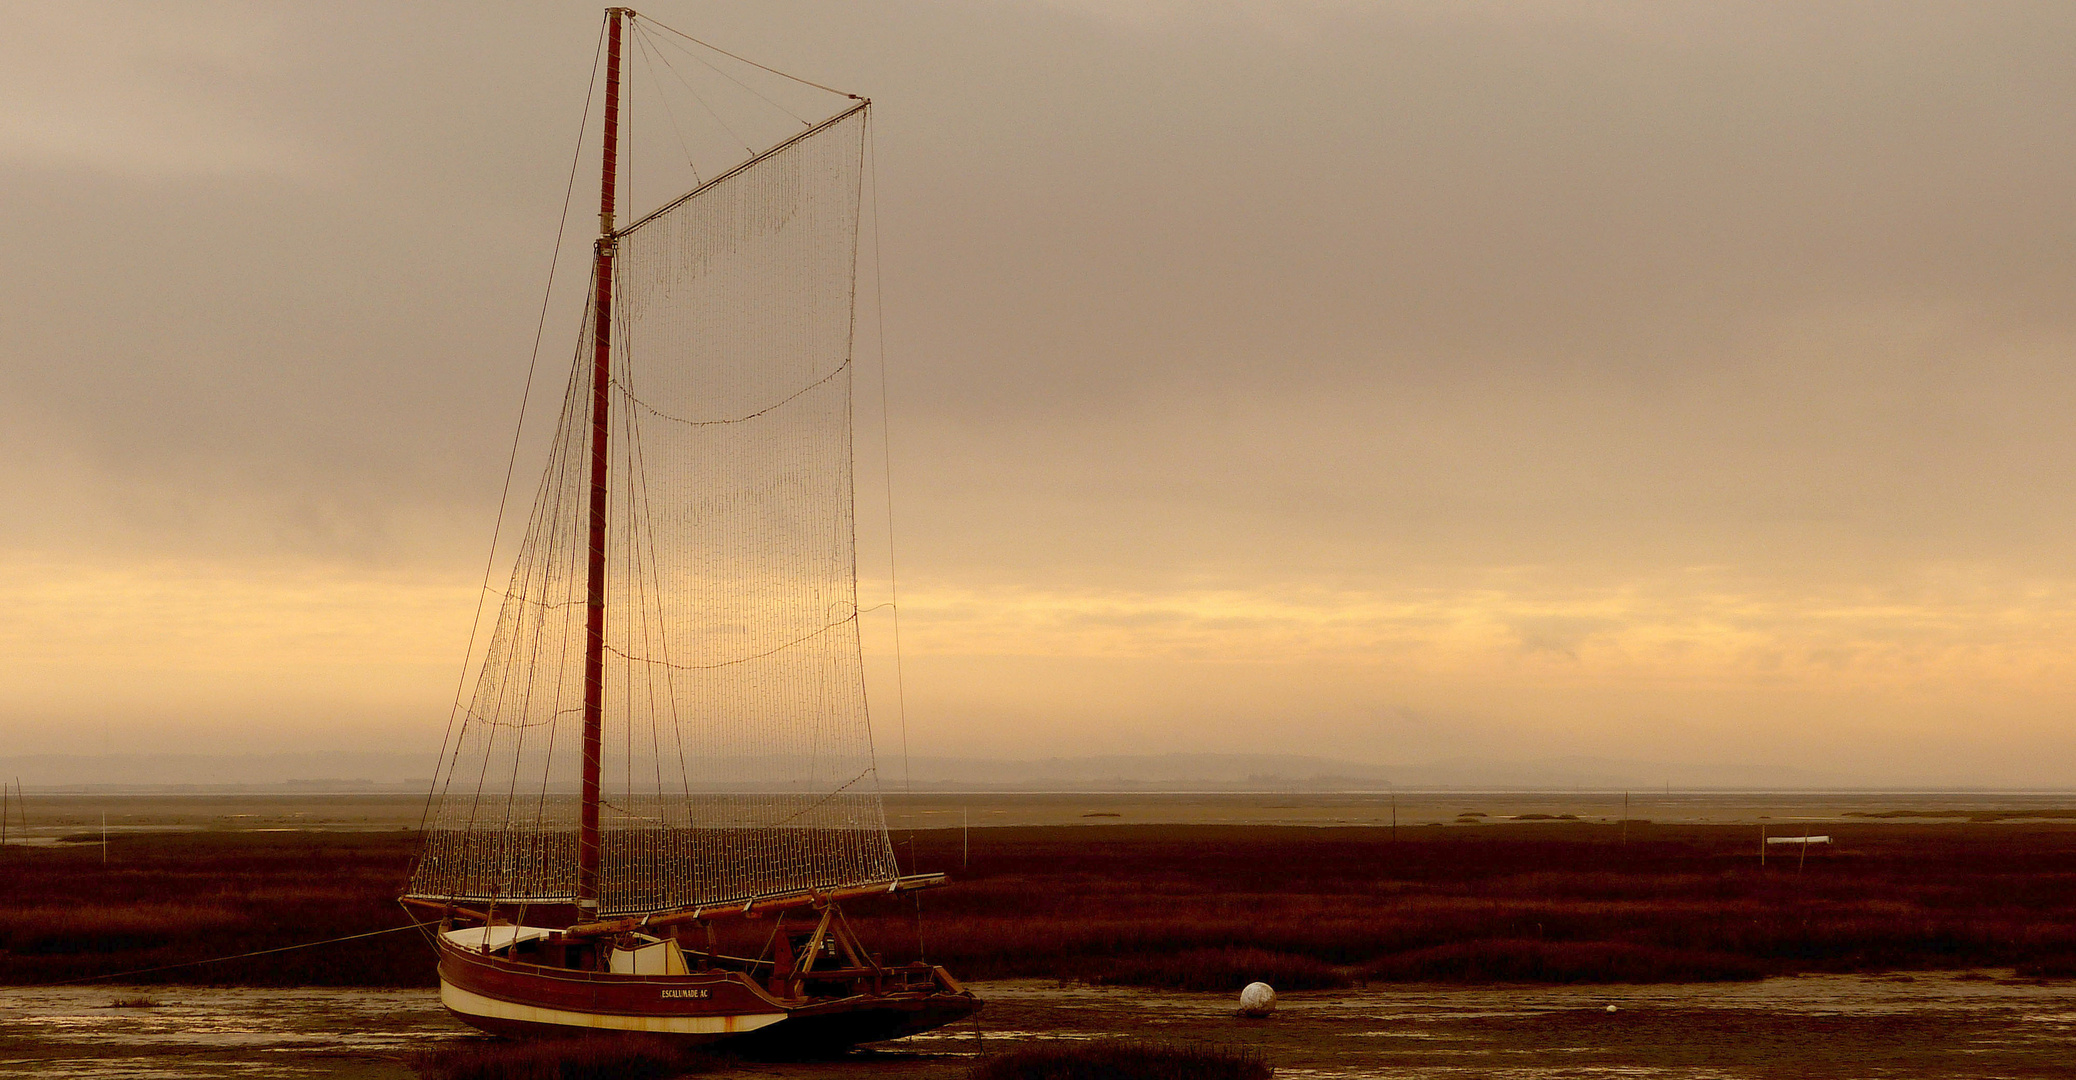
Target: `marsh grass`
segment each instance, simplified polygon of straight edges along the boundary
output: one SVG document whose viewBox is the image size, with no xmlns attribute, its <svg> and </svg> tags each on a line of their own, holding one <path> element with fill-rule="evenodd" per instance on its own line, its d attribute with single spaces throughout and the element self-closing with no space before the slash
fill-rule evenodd
<svg viewBox="0 0 2076 1080">
<path fill-rule="evenodd" d="M 971 1080 L 1270 1080 L 1276 1071 L 1256 1050 L 1195 1045 L 1185 1046 L 1113 1040 L 1085 1042 L 1042 1043 L 986 1059 L 969 1073 Z"/>
<path fill-rule="evenodd" d="M 413 849 L 409 838 L 398 834 L 287 834 L 161 833 L 110 837 L 110 862 L 102 864 L 99 851 L 66 846 L 10 851 L 0 873 L 0 905 L 14 914 L 0 928 L 0 982 L 19 984 L 83 978 L 206 960 L 394 927 L 407 920 L 394 901 L 404 882 Z M 139 983 L 177 982 L 234 985 L 427 985 L 432 979 L 429 948 L 416 933 L 406 932 L 335 945 L 127 977 L 123 981 Z"/>
<path fill-rule="evenodd" d="M 1801 865 L 1757 865 L 1755 828 L 1629 824 L 1627 844 L 1619 826 L 1554 820 L 1462 828 L 1340 829 L 1120 826 L 1068 834 L 1036 828 L 975 831 L 970 868 L 953 889 L 922 898 L 928 956 L 967 978 L 1063 976 L 1151 986 L 1232 989 L 1241 972 L 1206 961 L 1213 956 L 1289 957 L 1374 980 L 1593 982 L 1726 981 L 1789 973 L 1957 969 L 2009 966 L 2076 950 L 2076 830 L 2062 824 L 1940 825 L 1869 823 L 1834 829 L 1840 843 Z M 892 955 L 914 955 L 915 913 L 853 916 Z M 958 865 L 956 830 L 916 835 L 918 865 Z"/>
<path fill-rule="evenodd" d="M 2037 957 L 2015 964 L 2015 974 L 2022 978 L 2038 978 L 2061 979 L 2076 978 L 2076 954 L 2060 953 L 2052 955 Z"/>
<path fill-rule="evenodd" d="M 1228 992 L 1257 978 L 1285 990 L 1336 984 L 1345 974 L 1380 980 L 1697 981 L 1797 972 L 1859 972 L 2035 966 L 2043 978 L 2076 965 L 2076 825 L 1855 822 L 1833 829 L 1839 843 L 1802 864 L 1757 866 L 1755 828 L 1630 824 L 1627 844 L 1616 825 L 1545 821 L 1460 827 L 1302 829 L 1117 825 L 972 830 L 970 866 L 950 889 L 845 907 L 860 935 L 891 964 L 922 955 L 966 980 L 1031 976 Z M 408 834 L 164 834 L 110 838 L 111 862 L 77 845 L 6 850 L 0 880 L 0 982 L 19 984 L 115 974 L 396 927 L 406 919 L 395 903 L 416 851 Z M 126 978 L 125 983 L 422 986 L 433 983 L 432 954 L 418 933 L 407 933 Z M 904 870 L 961 866 L 960 829 L 898 836 Z M 757 951 L 772 925 L 760 920 L 723 925 L 723 949 Z"/>
</svg>

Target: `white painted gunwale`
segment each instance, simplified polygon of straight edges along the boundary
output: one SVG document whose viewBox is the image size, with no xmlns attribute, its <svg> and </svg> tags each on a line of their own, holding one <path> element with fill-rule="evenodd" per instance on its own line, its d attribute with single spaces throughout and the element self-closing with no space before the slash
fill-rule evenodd
<svg viewBox="0 0 2076 1080">
<path fill-rule="evenodd" d="M 658 1016 L 593 1013 L 526 1005 L 488 997 L 456 986 L 441 979 L 441 1004 L 458 1013 L 503 1021 L 588 1029 L 662 1034 L 719 1035 L 751 1032 L 785 1019 L 787 1012 L 711 1015 Z"/>
</svg>

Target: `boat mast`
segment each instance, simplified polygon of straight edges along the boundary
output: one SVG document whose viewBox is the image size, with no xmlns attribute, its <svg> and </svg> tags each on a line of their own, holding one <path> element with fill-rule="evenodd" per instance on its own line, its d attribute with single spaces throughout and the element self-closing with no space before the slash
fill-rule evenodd
<svg viewBox="0 0 2076 1080">
<path fill-rule="evenodd" d="M 607 8 L 608 43 L 600 202 L 600 236 L 595 245 L 595 292 L 593 304 L 593 362 L 588 529 L 587 608 L 581 786 L 581 819 L 578 854 L 577 906 L 580 920 L 595 918 L 599 899 L 600 834 L 599 823 L 606 572 L 605 555 L 609 461 L 610 362 L 615 200 L 623 17 L 634 15 L 630 8 Z"/>
</svg>

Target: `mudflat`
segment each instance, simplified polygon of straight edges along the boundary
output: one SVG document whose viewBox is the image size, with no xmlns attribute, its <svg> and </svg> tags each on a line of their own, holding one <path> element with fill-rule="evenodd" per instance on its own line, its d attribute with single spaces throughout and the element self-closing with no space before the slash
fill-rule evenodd
<svg viewBox="0 0 2076 1080">
<path fill-rule="evenodd" d="M 1718 1080 L 1725 1077 L 1793 1077 L 1797 1079 L 2064 1077 L 2076 984 L 2009 979 L 2006 971 L 1912 976 L 1827 975 L 1708 985 L 1488 987 L 1399 984 L 1285 994 L 1274 1018 L 1251 1021 L 1234 1016 L 1232 996 L 1017 980 L 975 983 L 988 1008 L 970 1024 L 868 1048 L 833 1062 L 730 1062 L 707 1076 L 780 1080 L 961 1080 L 979 1057 L 1044 1040 L 1120 1038 L 1251 1048 L 1279 1067 L 1278 1076 L 1404 1080 L 1496 1076 L 1540 1080 L 1615 1075 L 1653 1080 Z M 204 1080 L 260 1076 L 412 1080 L 411 1054 L 474 1047 L 481 1041 L 444 1015 L 431 989 L 160 987 L 0 989 L 0 1076 Z M 114 1001 L 143 999 L 147 1007 L 110 1007 Z"/>
</svg>

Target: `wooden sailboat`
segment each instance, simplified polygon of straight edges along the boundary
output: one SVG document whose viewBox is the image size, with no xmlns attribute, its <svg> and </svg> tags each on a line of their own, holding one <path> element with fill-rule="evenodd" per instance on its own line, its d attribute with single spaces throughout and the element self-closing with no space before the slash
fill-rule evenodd
<svg viewBox="0 0 2076 1080">
<path fill-rule="evenodd" d="M 878 794 L 860 653 L 851 457 L 851 352 L 867 100 L 862 98 L 623 228 L 615 225 L 624 33 L 635 13 L 607 9 L 600 222 L 587 315 L 550 458 L 469 704 L 442 758 L 421 859 L 403 902 L 436 917 L 442 1003 L 466 1023 L 509 1036 L 631 1031 L 700 1040 L 747 1039 L 818 1048 L 911 1035 L 973 1014 L 981 1003 L 939 966 L 883 963 L 851 929 L 843 904 L 944 884 L 943 876 L 899 872 Z M 729 936 L 765 943 L 733 955 L 718 942 Z"/>
</svg>

